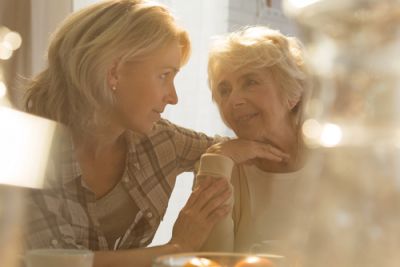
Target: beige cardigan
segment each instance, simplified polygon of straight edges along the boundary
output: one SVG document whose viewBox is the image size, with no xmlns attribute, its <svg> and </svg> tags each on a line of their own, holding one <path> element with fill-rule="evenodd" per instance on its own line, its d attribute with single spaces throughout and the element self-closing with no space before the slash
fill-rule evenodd
<svg viewBox="0 0 400 267">
<path fill-rule="evenodd" d="M 296 229 L 295 225 L 296 217 L 299 211 L 296 207 L 300 187 L 301 177 L 305 175 L 302 171 L 287 173 L 271 173 L 263 171 L 254 166 L 246 165 L 236 165 L 233 168 L 230 178 L 234 193 L 233 200 L 233 210 L 231 215 L 220 222 L 216 225 L 202 249 L 202 251 L 224 251 L 272 253 L 280 253 L 276 249 L 286 243 Z M 203 166 L 206 170 L 205 174 L 211 175 L 215 172 L 229 172 L 222 166 L 227 164 L 221 159 L 217 160 L 211 158 L 203 162 Z M 230 170 L 233 165 L 228 164 Z"/>
<path fill-rule="evenodd" d="M 293 224 L 295 222 L 297 189 L 301 179 L 298 172 L 290 173 L 272 173 L 264 172 L 256 167 L 243 165 L 235 167 L 232 174 L 232 182 L 234 189 L 234 207 L 232 216 L 234 224 L 234 250 L 238 252 L 257 252 L 274 253 L 277 251 L 261 251 L 264 250 L 273 250 L 278 249 L 268 246 L 282 245 L 290 236 L 295 227 Z"/>
</svg>

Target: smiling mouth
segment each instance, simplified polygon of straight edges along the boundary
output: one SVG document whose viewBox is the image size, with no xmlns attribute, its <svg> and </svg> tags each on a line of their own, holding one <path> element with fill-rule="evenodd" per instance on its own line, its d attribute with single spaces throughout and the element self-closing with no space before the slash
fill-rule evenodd
<svg viewBox="0 0 400 267">
<path fill-rule="evenodd" d="M 255 113 L 249 114 L 238 116 L 236 117 L 236 121 L 238 121 L 240 123 L 247 122 L 255 117 L 259 115 L 259 113 L 257 112 Z"/>
</svg>

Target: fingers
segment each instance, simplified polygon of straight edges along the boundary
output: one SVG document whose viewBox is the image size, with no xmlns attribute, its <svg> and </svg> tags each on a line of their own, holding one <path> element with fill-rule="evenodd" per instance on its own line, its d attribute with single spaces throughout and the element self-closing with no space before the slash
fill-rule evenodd
<svg viewBox="0 0 400 267">
<path fill-rule="evenodd" d="M 258 158 L 265 159 L 277 162 L 288 161 L 291 156 L 280 149 L 271 144 L 264 141 L 247 140 L 238 138 L 240 139 L 233 139 L 217 145 L 219 146 L 214 145 L 213 148 L 215 151 L 214 153 L 220 154 L 231 158 L 234 162 L 238 164 L 245 163 L 250 160 Z"/>
<path fill-rule="evenodd" d="M 204 216 L 208 216 L 214 212 L 217 209 L 223 206 L 226 204 L 231 207 L 231 201 L 229 201 L 232 195 L 232 186 L 229 186 L 228 188 L 217 195 L 206 203 L 203 207 L 201 211 L 204 215 Z"/>
<path fill-rule="evenodd" d="M 221 191 L 222 191 L 227 187 L 229 187 L 229 183 L 226 178 L 220 178 L 210 177 L 198 177 L 198 182 L 195 188 L 189 198 L 184 208 L 191 208 L 201 210 L 206 203 L 216 194 Z"/>
<path fill-rule="evenodd" d="M 259 148 L 259 152 L 257 155 L 258 158 L 263 158 L 274 161 L 280 162 L 289 160 L 290 156 L 290 155 L 284 152 L 270 144 L 267 144 L 257 143 L 257 147 Z"/>
<path fill-rule="evenodd" d="M 196 200 L 191 207 L 199 211 L 199 212 L 204 209 L 207 204 L 208 206 L 210 201 L 215 201 L 214 198 L 218 198 L 224 191 L 228 189 L 229 191 L 229 183 L 226 178 L 217 178 L 209 177 L 212 181 L 210 185 L 206 188 L 201 186 L 201 184 L 199 188 L 202 189 L 198 192 L 199 196 L 196 197 Z"/>
<path fill-rule="evenodd" d="M 210 186 L 211 186 L 214 179 L 211 177 L 202 177 L 198 182 L 188 200 L 185 206 L 187 208 L 192 208 L 195 203 L 197 202 L 200 197 L 202 197 L 202 192 L 205 190 Z"/>
<path fill-rule="evenodd" d="M 290 158 L 290 155 L 284 152 L 270 144 L 266 144 L 267 149 L 270 153 L 282 158 L 282 159 L 286 160 Z"/>
<path fill-rule="evenodd" d="M 171 242 L 179 243 L 184 247 L 195 249 L 199 249 L 206 239 L 215 224 L 228 214 L 232 210 L 232 206 L 230 203 L 226 203 L 232 195 L 232 191 L 230 183 L 224 178 L 205 177 L 202 181 L 200 179 L 198 185 L 193 192 L 184 208 L 180 212 L 177 219 L 174 224 Z"/>
<path fill-rule="evenodd" d="M 218 222 L 225 217 L 230 213 L 232 209 L 232 205 L 226 204 L 216 209 L 211 213 L 209 214 L 208 219 L 211 226 L 213 226 Z"/>
<path fill-rule="evenodd" d="M 204 243 L 216 223 L 229 214 L 232 208 L 231 205 L 223 205 L 213 211 L 206 217 L 192 209 L 184 209 L 180 212 L 178 217 L 174 225 L 172 234 L 171 243 L 179 244 L 184 250 L 193 251 L 198 250 Z"/>
</svg>

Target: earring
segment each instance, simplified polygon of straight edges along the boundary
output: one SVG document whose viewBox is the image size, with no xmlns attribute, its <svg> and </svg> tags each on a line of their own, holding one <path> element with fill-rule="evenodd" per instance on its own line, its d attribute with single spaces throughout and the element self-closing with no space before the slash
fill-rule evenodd
<svg viewBox="0 0 400 267">
<path fill-rule="evenodd" d="M 112 91 L 116 91 L 117 87 L 116 89 L 116 85 L 114 85 L 111 87 Z"/>
</svg>

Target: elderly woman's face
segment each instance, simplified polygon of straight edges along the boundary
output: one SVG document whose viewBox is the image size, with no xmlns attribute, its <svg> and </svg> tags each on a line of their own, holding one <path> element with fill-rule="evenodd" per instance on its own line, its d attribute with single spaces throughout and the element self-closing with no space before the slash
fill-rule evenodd
<svg viewBox="0 0 400 267">
<path fill-rule="evenodd" d="M 290 110 L 282 89 L 272 76 L 271 72 L 265 69 L 257 70 L 244 70 L 246 69 L 229 73 L 225 73 L 217 82 L 213 92 L 214 98 L 217 103 L 223 118 L 230 128 L 235 132 L 238 137 L 253 140 L 261 141 L 272 144 L 284 151 L 288 151 L 286 139 L 293 137 L 293 130 L 290 123 Z"/>
</svg>

